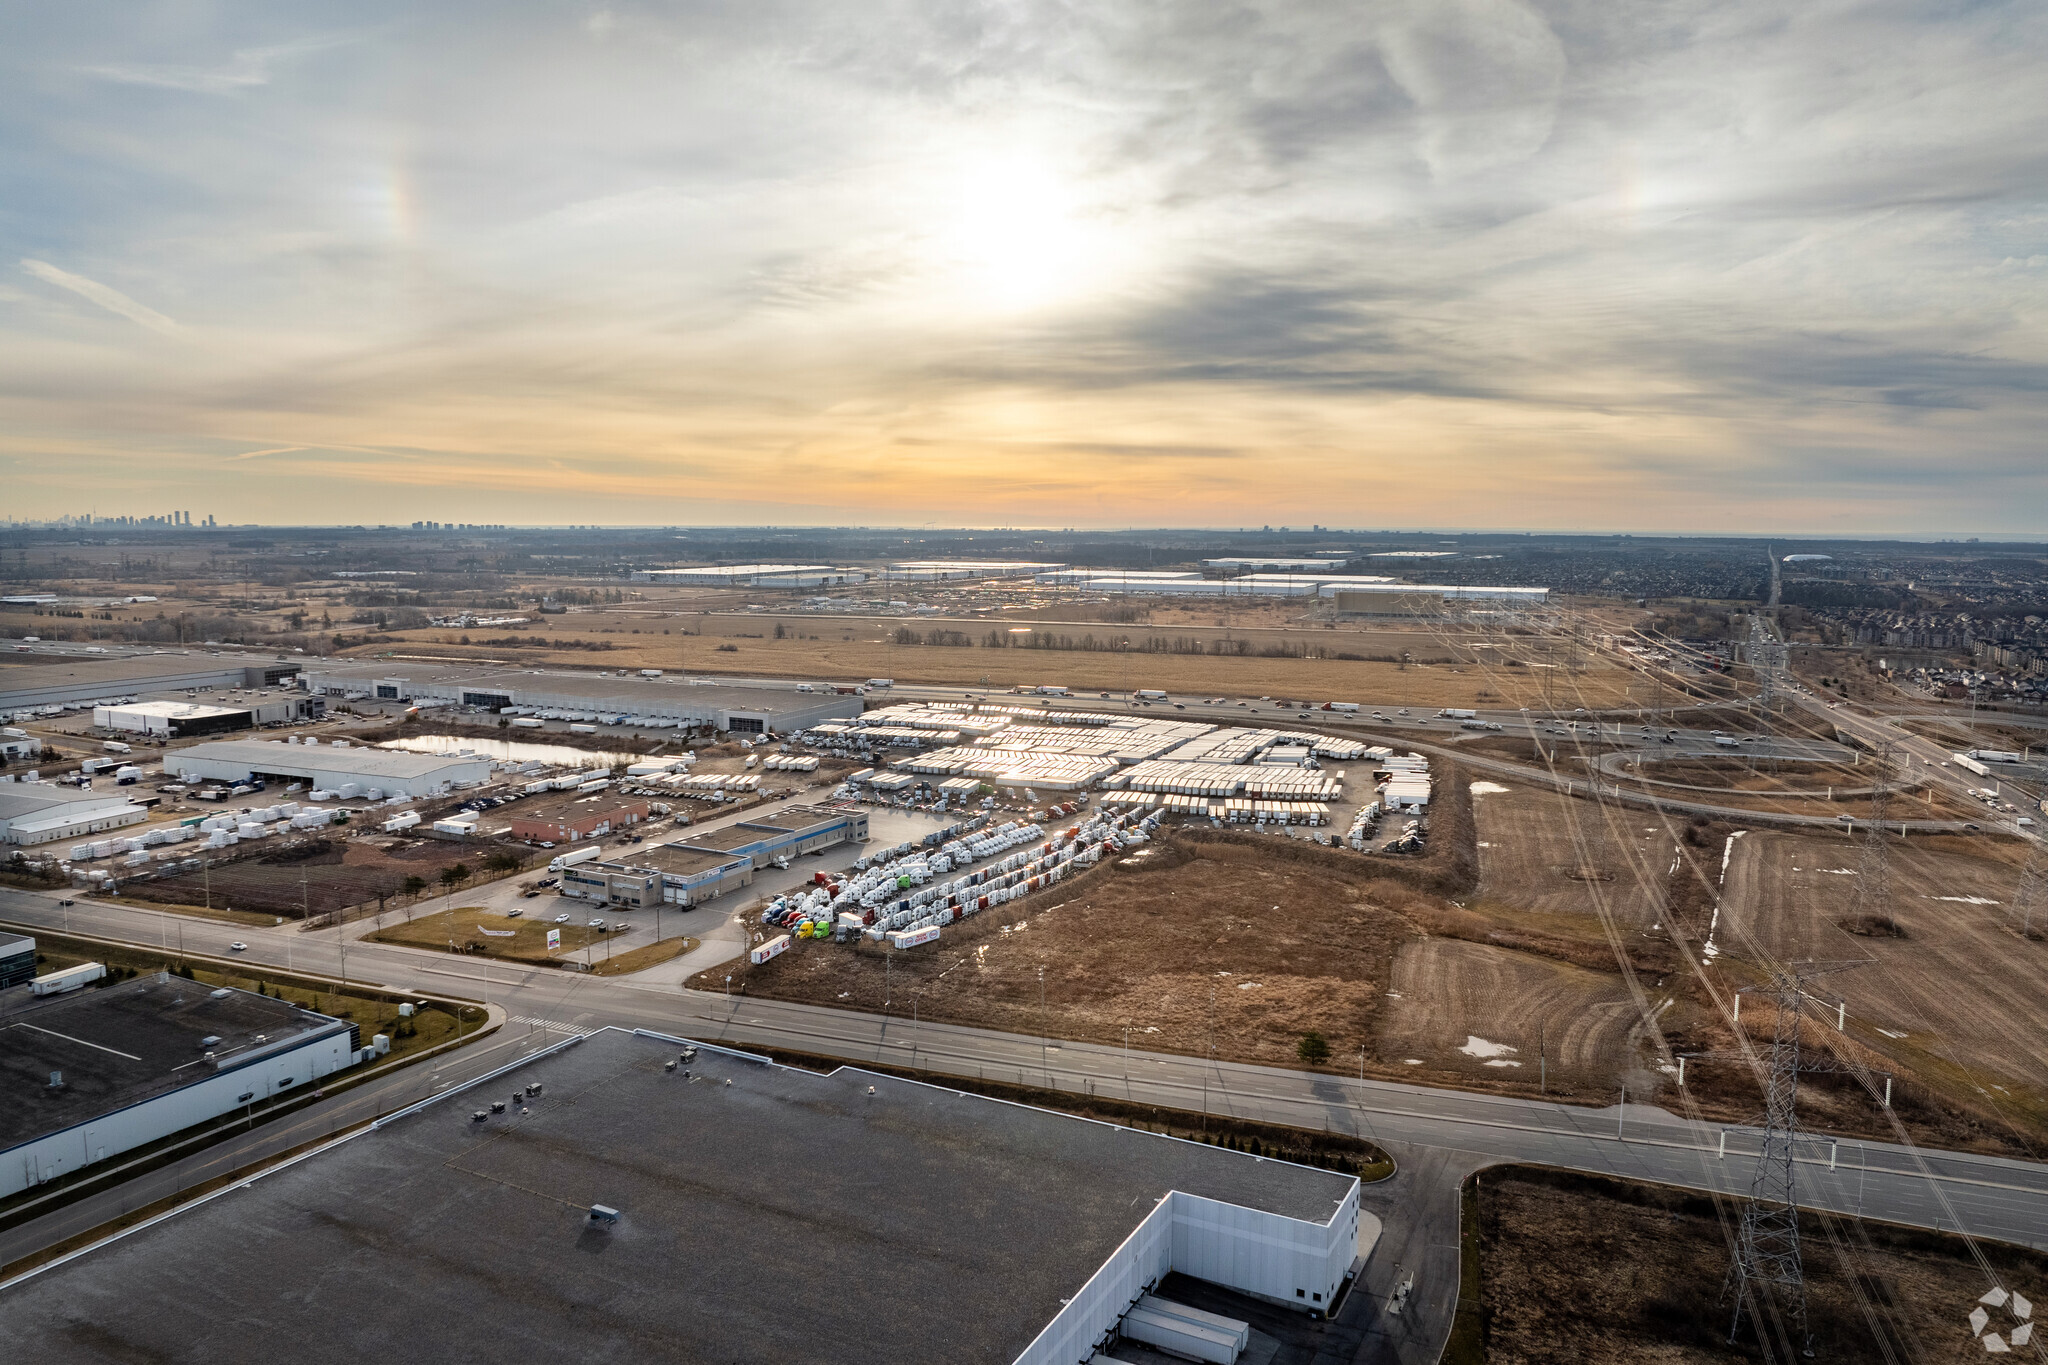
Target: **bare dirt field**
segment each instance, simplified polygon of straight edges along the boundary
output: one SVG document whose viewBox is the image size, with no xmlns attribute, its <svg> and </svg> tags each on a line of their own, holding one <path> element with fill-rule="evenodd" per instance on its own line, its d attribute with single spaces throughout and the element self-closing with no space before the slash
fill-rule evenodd
<svg viewBox="0 0 2048 1365">
<path fill-rule="evenodd" d="M 217 865 L 207 872 L 125 884 L 121 891 L 126 898 L 169 904 L 206 905 L 299 919 L 306 912 L 316 916 L 351 906 L 377 903 L 380 893 L 396 908 L 408 877 L 419 877 L 437 891 L 441 871 L 461 863 L 473 874 L 483 874 L 482 860 L 495 850 L 434 842 L 398 840 L 385 847 L 365 840 L 306 840 L 306 856 L 284 849 Z"/>
<path fill-rule="evenodd" d="M 2023 941 L 2011 905 L 2018 874 L 2014 850 L 1979 840 L 1909 839 L 1891 846 L 1891 932 L 1853 933 L 1858 915 L 1859 849 L 1853 842 L 1761 831 L 1737 840 L 1723 896 L 1719 943 L 1732 958 L 1835 961 L 1869 959 L 1869 965 L 1828 977 L 1825 988 L 1847 999 L 1851 1037 L 1946 1097 L 1985 1116 L 1990 1125 L 2039 1132 L 2048 1120 L 2048 1025 L 2039 1004 L 2048 994 L 2048 943 Z"/>
<path fill-rule="evenodd" d="M 856 949 L 799 943 L 781 957 L 736 977 L 753 993 L 907 1015 L 916 991 L 920 1018 L 1102 1042 L 1121 1041 L 1129 1023 L 1133 1043 L 1151 1049 L 1202 1055 L 1213 1038 L 1219 1056 L 1292 1066 L 1301 1034 L 1321 1031 L 1340 1060 L 1370 1042 L 1396 948 L 1415 932 L 1404 918 L 1364 897 L 1365 873 L 1343 880 L 1306 865 L 1267 864 L 1251 849 L 1156 842 L 1056 889 L 962 921 L 932 946 L 902 953 L 867 943 Z M 1044 968 L 1045 1012 L 1040 1013 L 1038 972 Z"/>
<path fill-rule="evenodd" d="M 1531 1083 L 1547 1068 L 1547 1089 L 1551 1095 L 1607 1095 L 1637 1067 L 1636 1035 L 1641 1016 L 1620 976 L 1485 944 L 1432 938 L 1404 945 L 1397 954 L 1379 1036 L 1380 1061 L 1408 1069 L 1413 1080 L 1428 1081 L 1445 1072 L 1472 1081 L 1505 1078 Z"/>
<path fill-rule="evenodd" d="M 1673 837 L 1663 821 L 1650 812 L 1601 805 L 1508 783 L 1509 791 L 1474 795 L 1480 865 L 1479 906 L 1545 914 L 1597 917 L 1603 908 L 1632 928 L 1647 928 L 1654 920 L 1655 900 L 1644 884 L 1661 887 L 1672 859 Z"/>
<path fill-rule="evenodd" d="M 1726 1345 L 1731 1308 L 1720 1300 L 1736 1206 L 1674 1189 L 1531 1168 L 1503 1168 L 1481 1173 L 1470 1188 L 1478 1245 L 1480 1323 L 1463 1341 L 1481 1349 L 1445 1357 L 1470 1365 L 1703 1365 L 1763 1358 L 1747 1329 L 1739 1347 Z M 1985 1352 L 1966 1332 L 1964 1317 L 1986 1287 L 1985 1273 L 1961 1238 L 1810 1214 L 1802 1223 L 1810 1323 L 1818 1359 L 1837 1362 L 1982 1360 Z M 2045 1282 L 2048 1256 L 2003 1244 L 1978 1243 L 2002 1283 L 2030 1286 Z"/>
</svg>

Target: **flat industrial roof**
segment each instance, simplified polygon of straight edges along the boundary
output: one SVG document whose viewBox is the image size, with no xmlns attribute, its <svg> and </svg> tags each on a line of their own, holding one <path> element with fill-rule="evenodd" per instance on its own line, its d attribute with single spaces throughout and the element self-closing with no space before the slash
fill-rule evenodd
<svg viewBox="0 0 2048 1365">
<path fill-rule="evenodd" d="M 302 1010 L 284 1001 L 235 989 L 216 999 L 214 988 L 178 977 L 150 976 L 52 997 L 31 997 L 0 1012 L 0 1149 L 60 1130 L 214 1075 L 240 1053 L 347 1028 L 346 1022 Z M 53 1091 L 48 1084 L 51 1072 L 62 1072 L 64 1086 Z M 202 1048 L 201 1038 L 217 1035 L 219 1042 Z M 223 1066 L 203 1064 L 209 1050 Z"/>
<path fill-rule="evenodd" d="M 630 674 L 603 676 L 594 673 L 493 667 L 414 666 L 386 660 L 374 665 L 320 664 L 307 670 L 315 686 L 326 680 L 350 680 L 362 683 L 399 677 L 414 685 L 508 692 L 545 693 L 575 697 L 594 704 L 611 700 L 628 713 L 647 701 L 685 702 L 698 707 L 744 711 L 810 710 L 826 704 L 860 701 L 827 693 L 735 684 L 686 682 L 680 674 L 654 680 Z"/>
<path fill-rule="evenodd" d="M 452 767 L 473 766 L 490 760 L 476 756 L 422 754 L 362 746 L 292 745 L 277 741 L 227 740 L 203 743 L 171 751 L 166 757 L 167 767 L 176 768 L 180 759 L 189 758 L 245 765 L 253 772 L 285 772 L 295 769 L 317 769 L 405 779 L 426 778 Z"/>
<path fill-rule="evenodd" d="M 608 1029 L 489 1086 L 459 1094 L 45 1272 L 0 1295 L 0 1338 L 33 1343 L 42 1362 L 98 1362 L 127 1355 L 269 1365 L 282 1341 L 310 1360 L 456 1359 L 833 1362 L 837 1365 L 1012 1361 L 1171 1189 L 1325 1224 L 1349 1194 L 1352 1178 L 845 1068 L 827 1077 L 703 1050 L 689 1075 L 662 1070 L 673 1045 Z M 532 1081 L 544 1093 L 480 1124 L 470 1113 Z M 596 1203 L 621 1211 L 615 1227 L 593 1228 L 586 1210 Z"/>
<path fill-rule="evenodd" d="M 22 783 L 0 783 L 0 820 L 20 819 L 41 812 L 98 805 L 115 806 L 129 803 L 129 794 L 58 785 L 46 782 Z"/>
<path fill-rule="evenodd" d="M 668 843 L 633 851 L 610 861 L 609 865 L 652 870 L 683 876 L 743 862 L 743 855 L 710 852 L 691 848 L 679 843 Z"/>
</svg>

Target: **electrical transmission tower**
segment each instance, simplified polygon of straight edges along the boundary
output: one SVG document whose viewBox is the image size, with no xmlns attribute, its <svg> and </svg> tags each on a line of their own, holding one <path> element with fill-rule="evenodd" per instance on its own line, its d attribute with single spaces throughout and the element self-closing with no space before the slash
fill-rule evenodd
<svg viewBox="0 0 2048 1365">
<path fill-rule="evenodd" d="M 1889 849 L 1885 826 L 1891 806 L 1891 785 L 1896 763 L 1896 748 L 1887 740 L 1879 745 L 1874 757 L 1869 819 L 1862 848 L 1855 897 L 1855 911 L 1858 917 L 1889 920 L 1892 908 Z"/>
<path fill-rule="evenodd" d="M 1800 1025 L 1811 979 L 1863 964 L 1854 962 L 1827 964 L 1802 961 L 1774 970 L 1768 983 L 1744 989 L 1741 994 L 1770 1000 L 1774 1006 L 1774 1034 L 1765 1059 L 1763 1140 L 1726 1285 L 1735 1302 L 1728 1341 L 1735 1344 L 1747 1311 L 1769 1356 L 1769 1342 L 1774 1336 L 1787 1354 L 1811 1355 L 1797 1207 L 1795 1154 L 1799 1136 L 1796 1108 L 1799 1075 L 1804 1071 L 1833 1071 L 1841 1068 L 1832 1058 L 1801 1059 Z"/>
<path fill-rule="evenodd" d="M 2044 876 L 2042 865 L 2042 844 L 2035 843 L 2021 872 L 2013 903 L 2015 912 L 2021 920 L 2022 938 L 2031 939 L 2031 921 L 2038 914 L 2048 910 L 2048 876 Z"/>
</svg>

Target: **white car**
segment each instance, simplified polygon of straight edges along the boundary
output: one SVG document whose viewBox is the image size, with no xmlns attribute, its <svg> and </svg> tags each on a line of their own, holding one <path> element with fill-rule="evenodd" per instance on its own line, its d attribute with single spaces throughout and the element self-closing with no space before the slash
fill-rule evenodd
<svg viewBox="0 0 2048 1365">
<path fill-rule="evenodd" d="M 558 924 L 566 924 L 570 922 L 571 916 L 566 913 L 556 915 L 554 922 Z"/>
<path fill-rule="evenodd" d="M 601 931 L 605 928 L 605 921 L 600 918 L 593 918 L 587 922 L 587 927 L 597 929 Z"/>
<path fill-rule="evenodd" d="M 238 941 L 230 944 L 230 950 L 237 953 L 246 951 L 248 946 L 246 943 Z"/>
</svg>

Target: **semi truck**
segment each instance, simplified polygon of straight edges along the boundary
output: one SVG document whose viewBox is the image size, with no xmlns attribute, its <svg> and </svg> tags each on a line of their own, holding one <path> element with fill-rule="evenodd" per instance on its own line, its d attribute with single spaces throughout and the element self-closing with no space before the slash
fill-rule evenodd
<svg viewBox="0 0 2048 1365">
<path fill-rule="evenodd" d="M 1977 749 L 1970 751 L 1970 756 L 1982 762 L 2013 763 L 2022 763 L 2022 754 L 2016 751 Z"/>
<path fill-rule="evenodd" d="M 1156 689 L 1138 689 L 1133 694 L 1136 699 L 1148 701 L 1161 701 L 1166 700 L 1168 695 L 1165 691 Z"/>
<path fill-rule="evenodd" d="M 1361 709 L 1360 704 L 1341 702 L 1326 702 L 1321 709 L 1327 711 L 1335 712 L 1354 713 Z"/>
<path fill-rule="evenodd" d="M 1461 720 L 1475 718 L 1476 711 L 1469 709 L 1444 708 L 1437 713 L 1440 718 Z"/>
<path fill-rule="evenodd" d="M 564 870 L 601 857 L 603 853 L 602 845 L 594 845 L 586 848 L 574 850 L 557 856 L 550 860 L 548 867 L 549 871 L 558 873 Z"/>
</svg>

